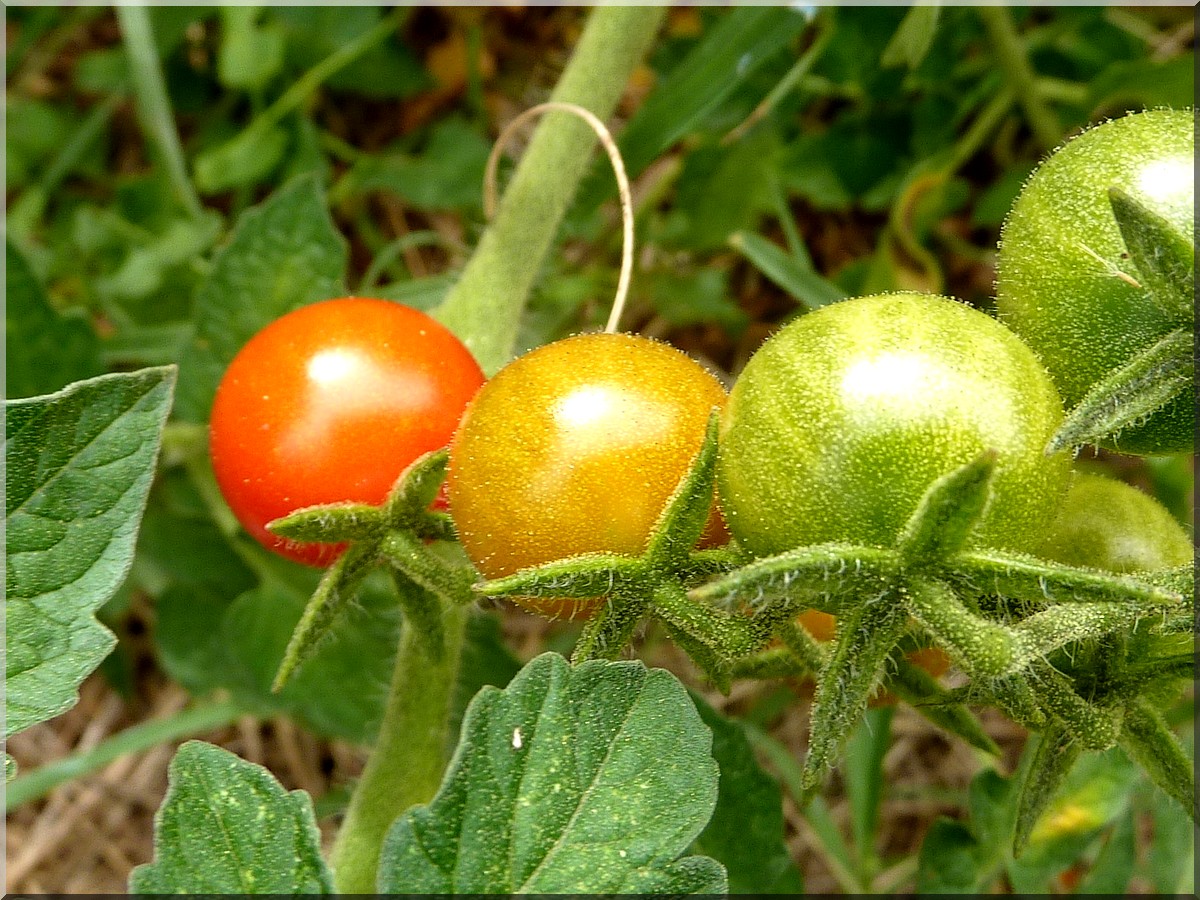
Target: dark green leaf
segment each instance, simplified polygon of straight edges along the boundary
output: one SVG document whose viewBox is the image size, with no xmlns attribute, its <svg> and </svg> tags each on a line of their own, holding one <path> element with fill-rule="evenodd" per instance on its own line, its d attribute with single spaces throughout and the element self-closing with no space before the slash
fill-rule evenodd
<svg viewBox="0 0 1200 900">
<path fill-rule="evenodd" d="M 936 821 L 926 835 L 921 847 L 918 859 L 917 894 L 976 894 L 979 848 L 970 831 L 962 824 L 943 817 Z"/>
<path fill-rule="evenodd" d="M 70 383 L 98 374 L 101 370 L 98 339 L 87 321 L 79 316 L 61 316 L 51 305 L 28 262 L 11 241 L 6 241 L 6 376 L 5 389 L 7 397 L 29 397 L 52 392 Z"/>
<path fill-rule="evenodd" d="M 839 287 L 821 276 L 806 262 L 786 253 L 783 249 L 762 236 L 748 232 L 739 232 L 730 236 L 729 243 L 734 249 L 740 252 L 760 271 L 773 282 L 787 292 L 806 309 L 814 309 L 843 299 L 847 296 Z"/>
<path fill-rule="evenodd" d="M 1116 822 L 1105 844 L 1090 870 L 1078 888 L 1077 893 L 1089 895 L 1098 894 L 1113 896 L 1127 896 L 1127 889 L 1136 864 L 1137 850 L 1135 840 L 1135 827 L 1134 818 L 1131 811 L 1127 811 Z"/>
<path fill-rule="evenodd" d="M 228 244 L 221 250 L 197 298 L 196 332 L 182 356 L 177 416 L 189 422 L 207 421 L 213 394 L 223 372 L 245 342 L 268 323 L 296 307 L 343 294 L 347 246 L 330 219 L 316 181 L 306 178 L 293 182 L 241 217 Z"/>
<path fill-rule="evenodd" d="M 758 764 L 744 730 L 739 723 L 721 716 L 706 703 L 692 695 L 702 720 L 713 732 L 713 754 L 721 771 L 717 804 L 711 820 L 692 846 L 694 851 L 708 855 L 724 865 L 729 877 L 729 892 L 735 894 L 803 893 L 803 884 L 800 872 L 792 861 L 785 842 L 781 792 L 779 786 Z"/>
<path fill-rule="evenodd" d="M 184 744 L 170 763 L 168 793 L 155 818 L 155 859 L 130 873 L 130 892 L 136 894 L 332 894 L 331 876 L 321 857 L 320 839 L 309 795 L 301 790 L 286 792 L 269 771 L 212 745 L 194 741 Z"/>
<path fill-rule="evenodd" d="M 406 812 L 389 831 L 381 858 L 379 888 L 382 892 L 543 893 L 700 889 L 725 891 L 725 877 L 718 864 L 696 857 L 672 864 L 702 830 L 716 804 L 718 771 L 710 753 L 712 740 L 679 682 L 663 670 L 648 671 L 638 662 L 587 662 L 572 670 L 558 655 L 546 654 L 529 663 L 504 691 L 484 688 L 468 709 L 459 746 L 440 791 L 430 804 Z"/>
<path fill-rule="evenodd" d="M 95 619 L 95 613 L 122 583 L 131 565 L 137 533 L 152 479 L 175 380 L 173 367 L 102 376 L 69 386 L 55 395 L 5 402 L 6 424 L 4 475 L 6 499 L 6 737 L 59 714 L 74 705 L 77 687 L 113 647 L 114 636 Z"/>
</svg>

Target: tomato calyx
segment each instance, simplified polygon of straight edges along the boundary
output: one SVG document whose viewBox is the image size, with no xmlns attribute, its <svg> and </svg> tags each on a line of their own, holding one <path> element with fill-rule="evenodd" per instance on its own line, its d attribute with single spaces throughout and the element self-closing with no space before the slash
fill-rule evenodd
<svg viewBox="0 0 1200 900">
<path fill-rule="evenodd" d="M 365 504 L 334 504 L 305 508 L 268 524 L 270 532 L 290 540 L 349 543 L 349 547 L 324 574 L 293 633 L 271 689 L 279 692 L 299 667 L 309 659 L 354 597 L 355 591 L 367 574 L 382 565 L 397 584 L 397 593 L 405 616 L 422 637 L 425 650 L 436 661 L 443 651 L 442 608 L 473 602 L 471 569 L 463 561 L 450 558 L 438 547 L 453 539 L 453 526 L 448 515 L 433 508 L 446 475 L 448 452 L 444 449 L 419 456 L 399 477 L 385 501 L 377 507 Z"/>
<path fill-rule="evenodd" d="M 1065 566 L 1010 552 L 963 548 L 987 505 L 996 466 L 995 455 L 988 452 L 940 479 L 929 488 L 892 548 L 830 544 L 806 547 L 754 561 L 690 592 L 694 601 L 750 610 L 752 616 L 791 623 L 807 608 L 836 614 L 838 623 L 826 660 L 814 655 L 802 628 L 775 629 L 800 668 L 815 672 L 817 682 L 804 784 L 814 790 L 890 667 L 903 673 L 885 682 L 916 707 L 940 707 L 943 725 L 979 747 L 982 732 L 960 703 L 982 699 L 1006 709 L 1016 706 L 1014 718 L 1036 728 L 1053 721 L 1064 721 L 1085 747 L 1110 746 L 1121 736 L 1114 710 L 1136 699 L 1131 689 L 1098 700 L 1046 662 L 1046 657 L 1070 645 L 1119 633 L 1135 621 L 1186 605 L 1182 578 L 1166 583 Z M 905 640 L 933 640 L 972 679 L 968 691 L 948 691 L 896 665 Z M 773 649 L 734 666 L 738 675 L 784 668 L 786 654 Z"/>
</svg>

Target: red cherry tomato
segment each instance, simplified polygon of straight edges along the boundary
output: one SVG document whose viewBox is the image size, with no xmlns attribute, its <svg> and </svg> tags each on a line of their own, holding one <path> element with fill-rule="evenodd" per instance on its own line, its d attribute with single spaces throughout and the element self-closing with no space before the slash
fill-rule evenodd
<svg viewBox="0 0 1200 900">
<path fill-rule="evenodd" d="M 336 559 L 345 545 L 290 542 L 269 533 L 264 526 L 274 519 L 311 505 L 351 501 L 376 504 L 383 501 L 399 474 L 421 454 L 447 445 L 469 401 L 485 379 L 473 356 L 451 332 L 425 314 L 391 301 L 351 297 L 310 304 L 281 317 L 254 336 L 234 358 L 217 389 L 210 424 L 210 449 L 218 485 L 241 524 L 265 547 L 309 565 L 326 565 Z"/>
<path fill-rule="evenodd" d="M 470 405 L 451 447 L 448 487 L 451 511 L 464 548 L 485 577 L 495 578 L 558 559 L 593 552 L 640 555 L 658 517 L 702 445 L 710 412 L 723 406 L 727 395 L 719 381 L 686 355 L 664 344 L 625 334 L 587 334 L 549 344 L 519 358 L 493 377 Z M 595 600 L 547 602 L 528 599 L 523 605 L 549 616 L 587 616 L 595 606 Z M 718 540 L 723 530 L 715 508 L 704 540 Z"/>
</svg>

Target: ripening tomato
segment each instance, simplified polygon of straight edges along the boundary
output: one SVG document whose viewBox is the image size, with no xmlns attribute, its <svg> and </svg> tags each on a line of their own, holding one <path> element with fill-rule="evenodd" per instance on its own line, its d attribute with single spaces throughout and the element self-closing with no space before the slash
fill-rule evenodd
<svg viewBox="0 0 1200 900">
<path fill-rule="evenodd" d="M 1063 419 L 1062 404 L 1049 378 L 1030 350 L 1003 325 L 971 307 L 943 297 L 902 292 L 843 301 L 802 316 L 773 336 L 751 359 L 732 390 L 722 421 L 717 483 L 729 531 L 751 552 L 763 557 L 803 546 L 837 541 L 891 547 L 931 483 L 990 448 L 999 454 L 991 500 L 972 536 L 972 545 L 1022 549 L 1036 544 L 1066 486 L 1070 462 L 1065 452 L 1046 457 L 1042 450 Z"/>
<path fill-rule="evenodd" d="M 1080 134 L 1049 157 L 1029 179 L 1010 211 L 1003 229 L 997 259 L 997 305 L 1000 318 L 1027 342 L 1048 369 L 1068 407 L 1078 403 L 1093 385 L 1180 325 L 1142 289 L 1119 275 L 1134 273 L 1107 194 L 1109 187 L 1119 187 L 1170 223 L 1187 243 L 1193 240 L 1195 212 L 1195 118 L 1192 110 L 1153 110 L 1110 121 Z M 1140 454 L 1192 450 L 1194 435 L 1193 393 L 1185 392 L 1141 424 L 1126 429 L 1105 445 L 1121 451 Z"/>
<path fill-rule="evenodd" d="M 652 528 L 701 447 L 711 412 L 723 406 L 727 395 L 717 379 L 685 354 L 664 344 L 636 336 L 603 333 L 576 336 L 538 348 L 509 364 L 490 380 L 469 406 L 451 447 L 448 483 L 449 504 L 463 547 L 485 577 L 496 578 L 562 558 L 593 552 L 642 554 Z M 542 603 L 529 599 L 524 604 L 544 614 L 571 617 L 590 613 L 595 600 Z M 719 515 L 714 511 L 708 535 L 719 529 Z"/>
<path fill-rule="evenodd" d="M 1185 530 L 1159 502 L 1132 486 L 1098 475 L 1077 473 L 1053 523 L 1037 552 L 1039 556 L 1074 566 L 1085 566 L 1123 574 L 1164 569 L 1188 563 L 1194 559 L 1194 547 Z"/>
<path fill-rule="evenodd" d="M 288 542 L 267 532 L 266 523 L 307 506 L 343 502 L 381 503 L 402 471 L 420 455 L 447 445 L 467 404 L 485 379 L 471 354 L 448 329 L 421 312 L 387 300 L 350 297 L 306 305 L 278 319 L 256 334 L 234 358 L 217 389 L 210 424 L 210 449 L 218 484 L 239 521 L 263 546 L 309 565 L 328 565 L 344 550 L 344 545 Z"/>
</svg>

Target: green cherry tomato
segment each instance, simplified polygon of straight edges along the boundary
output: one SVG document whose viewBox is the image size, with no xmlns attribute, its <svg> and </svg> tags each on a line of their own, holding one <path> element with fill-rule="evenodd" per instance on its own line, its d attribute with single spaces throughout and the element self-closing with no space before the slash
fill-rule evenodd
<svg viewBox="0 0 1200 900">
<path fill-rule="evenodd" d="M 1029 349 L 1001 323 L 966 305 L 943 297 L 900 292 L 844 301 L 802 316 L 771 337 L 750 360 L 735 385 L 722 420 L 718 483 L 723 511 L 731 533 L 754 554 L 764 557 L 800 546 L 834 541 L 891 547 L 927 489 L 937 479 L 992 448 L 999 456 L 992 497 L 971 539 L 975 545 L 1023 550 L 1036 543 L 1066 485 L 1070 461 L 1063 452 L 1047 458 L 1042 450 L 1062 420 L 1062 404 L 1047 374 Z"/>
<path fill-rule="evenodd" d="M 622 334 L 585 334 L 546 345 L 519 358 L 497 373 L 471 403 L 451 446 L 448 485 L 449 504 L 463 547 L 481 572 L 490 579 L 558 559 L 594 552 L 640 555 L 657 518 L 701 447 L 711 412 L 725 404 L 726 393 L 716 378 L 680 351 L 648 339 Z M 531 599 L 524 604 L 546 615 L 587 616 L 596 601 L 540 603 Z"/>
<path fill-rule="evenodd" d="M 1125 276 L 1132 272 L 1126 249 L 1108 198 L 1108 187 L 1119 187 L 1166 220 L 1191 242 L 1194 228 L 1194 113 L 1190 110 L 1153 110 L 1106 122 L 1069 141 L 1037 168 L 1011 209 L 1002 232 L 997 263 L 997 304 L 1000 317 L 1032 347 L 1049 371 L 1069 408 L 1079 402 L 1093 384 L 1177 327 L 1174 319 Z M 1139 454 L 1190 450 L 1193 445 L 1194 417 L 1193 398 L 1189 392 L 1168 404 L 1144 423 L 1124 430 L 1110 445 L 1112 449 Z"/>
<path fill-rule="evenodd" d="M 1122 574 L 1165 569 L 1191 562 L 1194 557 L 1194 547 L 1186 532 L 1160 503 L 1132 486 L 1098 475 L 1077 473 L 1037 555 L 1069 565 L 1091 567 Z"/>
<path fill-rule="evenodd" d="M 311 565 L 329 565 L 344 549 L 343 544 L 287 542 L 265 530 L 268 522 L 307 506 L 344 502 L 381 503 L 402 471 L 419 456 L 448 444 L 467 404 L 485 379 L 470 352 L 449 330 L 421 312 L 390 301 L 350 297 L 310 304 L 286 314 L 256 334 L 233 359 L 217 389 L 210 422 L 210 450 L 218 485 L 238 520 L 262 545 L 289 558 Z"/>
</svg>

